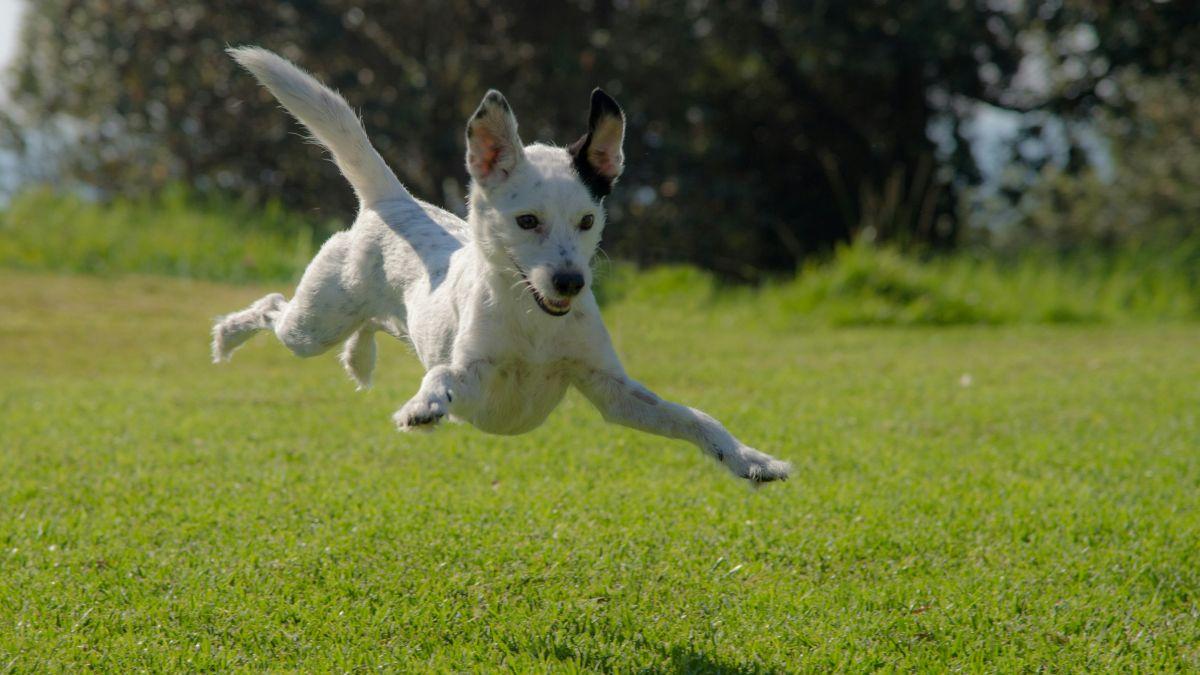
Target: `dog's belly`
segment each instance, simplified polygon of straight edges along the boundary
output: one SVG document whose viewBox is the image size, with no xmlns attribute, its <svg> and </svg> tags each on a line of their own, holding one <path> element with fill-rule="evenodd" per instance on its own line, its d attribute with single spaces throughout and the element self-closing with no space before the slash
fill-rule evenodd
<svg viewBox="0 0 1200 675">
<path fill-rule="evenodd" d="M 562 399 L 568 385 L 568 380 L 559 364 L 540 364 L 515 360 L 497 364 L 481 384 L 482 394 L 479 406 L 462 416 L 474 426 L 488 433 L 511 435 L 527 432 L 539 426 Z"/>
</svg>

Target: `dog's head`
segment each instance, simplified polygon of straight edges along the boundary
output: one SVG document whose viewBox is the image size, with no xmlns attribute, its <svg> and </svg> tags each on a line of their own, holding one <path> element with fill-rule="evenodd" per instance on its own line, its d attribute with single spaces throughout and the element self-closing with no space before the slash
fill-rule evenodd
<svg viewBox="0 0 1200 675">
<path fill-rule="evenodd" d="M 471 221 L 474 237 L 494 268 L 511 271 L 515 284 L 521 283 L 541 310 L 556 317 L 569 313 L 573 299 L 592 283 L 590 262 L 597 249 L 605 222 L 603 202 L 623 168 L 624 115 L 618 103 L 598 88 L 592 94 L 587 133 L 567 149 L 541 144 L 523 146 L 517 132 L 517 121 L 507 101 L 497 90 L 489 91 L 467 124 L 467 167 L 473 179 L 470 198 Z"/>
</svg>

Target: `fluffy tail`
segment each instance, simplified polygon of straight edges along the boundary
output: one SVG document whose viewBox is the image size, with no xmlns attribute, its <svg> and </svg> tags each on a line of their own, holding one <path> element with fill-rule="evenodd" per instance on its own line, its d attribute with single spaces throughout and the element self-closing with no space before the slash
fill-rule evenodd
<svg viewBox="0 0 1200 675">
<path fill-rule="evenodd" d="M 283 105 L 290 113 L 303 123 L 320 143 L 330 150 L 338 167 L 351 184 L 361 202 L 366 205 L 385 200 L 411 196 L 371 144 L 359 119 L 343 98 L 292 63 L 268 50 L 256 47 L 229 48 L 228 53 L 242 66 L 252 73 Z"/>
</svg>

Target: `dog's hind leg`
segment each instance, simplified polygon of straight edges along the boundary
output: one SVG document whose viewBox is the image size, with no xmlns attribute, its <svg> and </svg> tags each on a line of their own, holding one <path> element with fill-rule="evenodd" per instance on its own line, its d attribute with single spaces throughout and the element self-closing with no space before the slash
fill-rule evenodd
<svg viewBox="0 0 1200 675">
<path fill-rule="evenodd" d="M 347 273 L 350 239 L 349 232 L 339 232 L 326 241 L 303 275 L 292 299 L 274 321 L 273 328 L 280 341 L 297 356 L 308 357 L 320 354 L 348 338 L 362 326 L 367 316 L 367 309 L 362 284 L 355 281 L 355 276 Z"/>
<path fill-rule="evenodd" d="M 214 363 L 219 363 L 230 359 L 234 351 L 261 330 L 273 328 L 274 320 L 287 305 L 285 297 L 279 293 L 273 293 L 256 301 L 248 308 L 219 318 L 213 327 L 212 336 L 212 354 Z"/>
<path fill-rule="evenodd" d="M 376 360 L 376 345 L 374 335 L 376 327 L 372 322 L 367 322 L 353 334 L 345 343 L 340 358 L 341 363 L 347 372 L 356 383 L 359 390 L 364 390 L 370 388 L 372 381 L 372 375 Z"/>
<path fill-rule="evenodd" d="M 220 318 L 213 329 L 213 357 L 216 362 L 227 360 L 233 351 L 260 330 L 271 329 L 283 344 L 297 356 L 306 357 L 318 355 L 348 338 L 364 324 L 365 304 L 358 286 L 346 282 L 344 275 L 349 241 L 347 232 L 340 232 L 328 240 L 306 270 L 291 301 L 278 294 L 267 295 L 246 309 Z"/>
</svg>

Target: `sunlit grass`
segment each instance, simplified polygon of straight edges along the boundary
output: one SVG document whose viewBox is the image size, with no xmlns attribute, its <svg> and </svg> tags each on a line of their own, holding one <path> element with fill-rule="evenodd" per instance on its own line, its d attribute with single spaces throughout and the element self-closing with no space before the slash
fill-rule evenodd
<svg viewBox="0 0 1200 675">
<path fill-rule="evenodd" d="M 135 272 L 232 281 L 295 279 L 316 250 L 312 223 L 274 206 L 262 210 L 231 203 L 199 203 L 183 189 L 173 189 L 152 199 L 134 200 L 119 199 L 107 204 L 95 204 L 79 197 L 65 196 L 44 189 L 24 192 L 0 214 L 0 265 L 19 268 L 106 274 Z"/>
<path fill-rule="evenodd" d="M 794 278 L 777 278 L 756 289 L 724 286 L 698 269 L 680 266 L 644 271 L 603 259 L 597 264 L 602 300 L 670 301 L 723 315 L 740 312 L 788 331 L 808 326 L 1013 324 L 1018 323 L 1108 323 L 1135 320 L 1175 320 L 1200 318 L 1200 241 L 1163 250 L 1086 251 L 1054 255 L 1032 251 L 1010 260 L 968 253 L 920 256 L 862 244 L 843 247 L 830 256 L 809 262 Z M 201 201 L 179 188 L 153 199 L 97 204 L 44 191 L 27 192 L 0 214 L 0 266 L 97 274 L 146 273 L 225 281 L 297 280 L 323 237 L 344 223 L 314 223 L 274 207 L 258 211 L 233 203 Z"/>
<path fill-rule="evenodd" d="M 794 480 L 753 492 L 690 447 L 607 425 L 573 394 L 541 430 L 509 439 L 451 426 L 430 435 L 399 435 L 388 417 L 416 388 L 421 369 L 398 343 L 384 344 L 375 391 L 356 393 L 331 356 L 299 361 L 266 337 L 249 344 L 224 368 L 207 363 L 208 319 L 278 287 L 239 287 L 145 277 L 104 280 L 2 272 L 0 290 L 0 668 L 18 671 L 297 670 L 787 672 L 801 670 L 1135 671 L 1200 669 L 1200 386 L 1200 328 L 1193 325 L 781 330 L 792 321 L 777 304 L 755 316 L 713 310 L 711 302 L 633 297 L 610 301 L 605 313 L 630 370 L 660 393 L 708 409 L 746 440 L 796 463 Z"/>
</svg>

